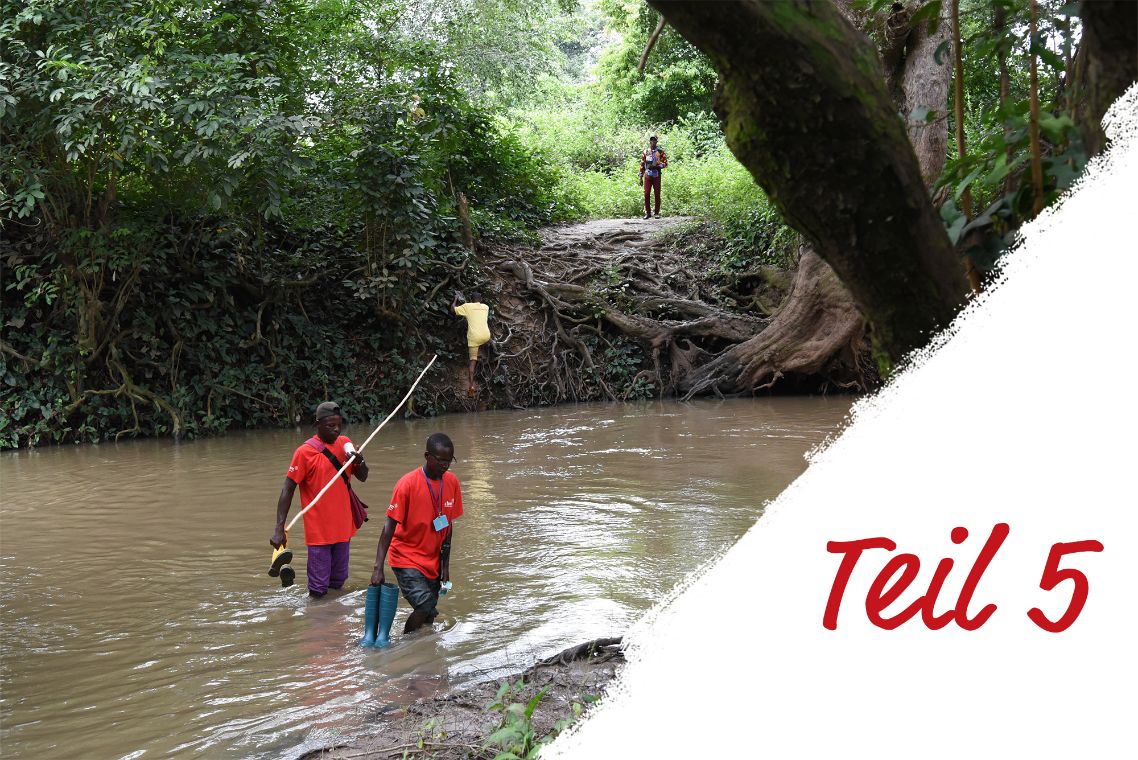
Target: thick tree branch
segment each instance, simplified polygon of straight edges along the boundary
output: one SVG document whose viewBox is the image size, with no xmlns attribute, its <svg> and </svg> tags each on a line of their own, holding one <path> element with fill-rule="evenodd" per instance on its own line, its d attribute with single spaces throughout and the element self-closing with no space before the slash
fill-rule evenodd
<svg viewBox="0 0 1138 760">
<path fill-rule="evenodd" d="M 846 285 L 873 328 L 873 342 L 894 363 L 912 349 L 925 345 L 936 331 L 947 326 L 963 302 L 966 287 L 956 257 L 939 217 L 927 196 L 919 166 L 881 76 L 879 60 L 864 36 L 851 27 L 831 4 L 803 0 L 719 2 L 649 0 L 678 32 L 709 55 L 722 76 L 718 109 L 726 124 L 727 143 L 795 228 L 803 232 Z"/>
<path fill-rule="evenodd" d="M 649 55 L 666 24 L 666 20 L 662 16 L 647 42 L 644 50 L 639 61 L 637 71 L 639 75 L 643 75 Z"/>
</svg>

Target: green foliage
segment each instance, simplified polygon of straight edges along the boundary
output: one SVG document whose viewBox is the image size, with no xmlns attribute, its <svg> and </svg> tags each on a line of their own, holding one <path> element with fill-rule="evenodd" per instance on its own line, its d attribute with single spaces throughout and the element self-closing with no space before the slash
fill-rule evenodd
<svg viewBox="0 0 1138 760">
<path fill-rule="evenodd" d="M 1034 215 L 1029 163 L 1029 56 L 1038 57 L 1044 206 L 1052 204 L 1074 182 L 1088 158 L 1062 93 L 1077 31 L 1077 5 L 1054 0 L 1039 2 L 1038 32 L 1035 39 L 1029 39 L 1027 0 L 1001 0 L 997 3 L 961 3 L 962 53 L 966 90 L 965 114 L 966 156 L 957 156 L 955 142 L 950 142 L 950 157 L 936 185 L 951 192 L 941 211 L 951 240 L 981 266 L 987 269 L 1014 238 L 1015 230 Z M 969 219 L 959 206 L 965 190 L 971 194 L 975 211 Z M 1008 88 L 1007 97 L 1000 97 L 999 60 L 1004 59 Z M 1004 24 L 997 24 L 994 17 L 998 6 L 1004 12 Z"/>
<path fill-rule="evenodd" d="M 574 30 L 582 30 L 576 0 L 465 0 L 461 2 L 424 3 L 418 0 L 397 0 L 389 4 L 396 7 L 396 23 L 409 43 L 430 45 L 435 48 L 438 59 L 452 69 L 472 99 L 495 106 L 526 99 L 535 78 L 560 72 L 565 62 L 564 48 Z"/>
<path fill-rule="evenodd" d="M 435 718 L 428 718 L 415 733 L 415 739 L 416 749 L 421 752 L 426 750 L 429 746 L 444 743 L 449 734 L 439 725 L 439 721 Z M 413 750 L 404 750 L 402 757 L 406 759 L 412 757 Z"/>
<path fill-rule="evenodd" d="M 547 693 L 549 687 L 542 688 L 525 702 L 513 701 L 522 698 L 525 690 L 525 682 L 520 679 L 514 683 L 504 682 L 500 685 L 495 699 L 486 707 L 486 711 L 502 713 L 498 723 L 487 739 L 483 749 L 496 752 L 493 760 L 531 760 L 537 757 L 542 747 L 552 741 L 563 731 L 579 718 L 583 711 L 583 702 L 593 702 L 596 698 L 589 697 L 571 704 L 572 716 L 557 720 L 550 732 L 539 735 L 532 720 L 535 711 Z"/>
<path fill-rule="evenodd" d="M 172 0 L 157 4 L 125 0 L 86 5 L 34 0 L 4 4 L 0 19 L 0 205 L 3 320 L 0 447 L 142 435 L 201 435 L 231 428 L 295 423 L 319 398 L 336 397 L 360 409 L 385 409 L 411 381 L 417 356 L 443 350 L 442 337 L 421 327 L 449 317 L 444 286 L 480 276 L 458 235 L 456 194 L 467 195 L 476 232 L 491 237 L 547 223 L 565 213 L 550 169 L 505 126 L 476 104 L 435 42 L 401 36 L 397 8 L 392 4 L 255 0 L 241 4 Z"/>
<path fill-rule="evenodd" d="M 1027 120 L 1027 103 L 1020 101 L 999 109 L 989 130 L 964 158 L 956 158 L 947 163 L 937 185 L 950 187 L 953 195 L 940 209 L 953 244 L 962 244 L 982 266 L 990 266 L 1001 251 L 1013 241 L 1015 228 L 1033 216 L 1033 193 L 1026 167 L 1030 159 Z M 1085 166 L 1086 157 L 1078 131 L 1069 116 L 1044 114 L 1040 120 L 1041 133 L 1046 141 L 1046 151 L 1042 163 L 1046 206 L 1052 204 L 1063 191 L 1070 187 Z M 982 211 L 969 219 L 957 205 L 964 190 L 969 188 Z"/>
<path fill-rule="evenodd" d="M 639 344 L 623 337 L 618 337 L 612 340 L 589 335 L 582 338 L 595 363 L 593 370 L 586 373 L 591 382 L 598 385 L 597 380 L 603 381 L 618 399 L 625 401 L 652 398 L 657 390 L 654 382 L 640 375 L 643 369 L 650 368 L 651 363 L 643 347 Z M 608 287 L 602 287 L 599 293 L 611 302 L 623 306 L 623 291 L 629 285 L 614 272 Z M 603 308 L 598 304 L 598 318 L 603 317 Z"/>
<path fill-rule="evenodd" d="M 719 76 L 704 54 L 685 40 L 671 26 L 666 26 L 653 47 L 643 74 L 638 71 L 639 62 L 648 40 L 661 16 L 645 3 L 627 3 L 620 0 L 601 0 L 599 8 L 620 36 L 619 42 L 605 50 L 598 65 L 597 77 L 622 120 L 634 123 L 664 124 L 672 121 L 682 114 L 710 112 L 712 94 Z"/>
</svg>

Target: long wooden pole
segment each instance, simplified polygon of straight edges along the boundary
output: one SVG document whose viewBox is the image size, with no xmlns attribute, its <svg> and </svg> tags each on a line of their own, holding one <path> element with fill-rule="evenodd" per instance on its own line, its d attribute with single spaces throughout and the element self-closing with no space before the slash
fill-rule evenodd
<svg viewBox="0 0 1138 760">
<path fill-rule="evenodd" d="M 386 424 L 407 401 L 415 389 L 437 358 L 437 353 L 425 367 L 401 401 L 359 447 L 355 451 L 338 471 L 318 493 L 311 502 L 295 515 L 286 527 L 286 531 L 292 527 L 300 517 L 315 505 L 324 494 L 356 458 L 357 454 L 363 450 Z"/>
</svg>

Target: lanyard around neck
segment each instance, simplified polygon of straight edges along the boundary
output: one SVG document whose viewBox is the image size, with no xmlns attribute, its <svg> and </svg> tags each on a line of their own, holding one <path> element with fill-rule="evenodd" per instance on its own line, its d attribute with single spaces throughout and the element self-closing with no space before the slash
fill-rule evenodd
<svg viewBox="0 0 1138 760">
<path fill-rule="evenodd" d="M 421 470 L 428 489 L 430 493 L 435 512 L 437 518 L 442 512 L 441 502 L 444 488 L 443 480 L 440 477 L 440 488 L 437 497 L 431 485 L 431 480 L 427 475 L 425 469 L 424 465 Z"/>
</svg>

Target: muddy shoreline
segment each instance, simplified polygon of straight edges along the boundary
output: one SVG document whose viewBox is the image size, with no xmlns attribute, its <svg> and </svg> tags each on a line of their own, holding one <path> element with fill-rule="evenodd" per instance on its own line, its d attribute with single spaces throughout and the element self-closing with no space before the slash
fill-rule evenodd
<svg viewBox="0 0 1138 760">
<path fill-rule="evenodd" d="M 298 751 L 297 760 L 384 760 L 388 758 L 431 758 L 435 760 L 492 759 L 506 748 L 501 744 L 488 741 L 501 725 L 510 704 L 517 705 L 513 710 L 518 715 L 539 692 L 545 692 L 533 708 L 531 716 L 521 727 L 531 729 L 533 739 L 556 735 L 556 731 L 594 706 L 625 664 L 620 637 L 582 643 L 508 677 L 458 686 L 434 696 L 421 698 L 402 708 L 380 711 L 374 718 L 374 733 L 330 746 Z"/>
</svg>

